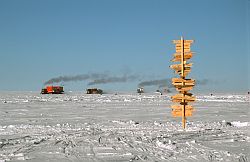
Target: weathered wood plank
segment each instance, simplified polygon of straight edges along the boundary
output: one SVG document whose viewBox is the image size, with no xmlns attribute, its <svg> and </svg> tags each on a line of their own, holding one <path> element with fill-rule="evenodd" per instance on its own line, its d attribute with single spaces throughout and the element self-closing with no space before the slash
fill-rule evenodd
<svg viewBox="0 0 250 162">
<path fill-rule="evenodd" d="M 195 83 L 195 80 L 193 79 L 188 79 L 176 78 L 172 78 L 172 82 L 178 82 L 191 83 Z"/>
<path fill-rule="evenodd" d="M 171 105 L 171 108 L 176 110 L 177 111 L 181 111 L 182 109 L 182 105 Z M 185 110 L 194 110 L 194 108 L 190 105 L 185 105 Z"/>
<path fill-rule="evenodd" d="M 171 99 L 181 100 L 194 101 L 196 98 L 192 96 L 192 93 L 189 97 L 189 95 L 177 94 L 173 96 L 171 96 Z"/>
<path fill-rule="evenodd" d="M 176 90 L 180 92 L 189 91 L 193 89 L 193 86 L 188 86 L 179 88 L 177 86 Z"/>
<path fill-rule="evenodd" d="M 172 111 L 172 116 L 177 117 L 181 117 L 182 115 L 182 111 Z M 185 116 L 188 117 L 192 116 L 192 111 L 185 111 Z"/>
<path fill-rule="evenodd" d="M 184 43 L 193 43 L 195 41 L 193 40 L 184 40 Z M 173 40 L 173 43 L 175 44 L 179 43 L 177 44 L 181 43 L 181 40 Z"/>
<path fill-rule="evenodd" d="M 181 70 L 182 66 L 181 64 L 172 64 L 174 65 L 170 65 L 170 69 L 171 68 L 175 70 Z M 192 66 L 192 63 L 187 63 L 189 64 L 184 64 L 184 68 L 187 70 L 190 70 Z"/>
</svg>

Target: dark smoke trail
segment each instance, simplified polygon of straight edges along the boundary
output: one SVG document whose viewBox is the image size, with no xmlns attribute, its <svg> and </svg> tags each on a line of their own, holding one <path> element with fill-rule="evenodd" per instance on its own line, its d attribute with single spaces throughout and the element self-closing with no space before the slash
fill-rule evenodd
<svg viewBox="0 0 250 162">
<path fill-rule="evenodd" d="M 198 85 L 206 85 L 210 82 L 212 82 L 207 79 L 202 79 L 204 80 L 197 80 L 196 83 Z"/>
<path fill-rule="evenodd" d="M 100 84 L 115 83 L 122 83 L 130 81 L 134 81 L 140 77 L 137 75 L 125 75 L 121 77 L 110 77 L 110 76 L 98 79 L 96 79 L 93 81 L 88 83 L 88 85 L 95 85 Z"/>
<path fill-rule="evenodd" d="M 61 76 L 54 78 L 51 79 L 45 82 L 44 85 L 56 83 L 62 82 L 77 81 L 81 81 L 91 79 L 97 79 L 107 77 L 107 74 L 100 74 L 94 73 L 92 74 L 84 74 L 72 76 Z"/>
<path fill-rule="evenodd" d="M 159 80 L 156 80 L 144 81 L 138 84 L 138 87 L 153 86 L 158 86 L 160 88 L 166 87 L 173 88 L 172 82 L 171 79 L 163 79 Z M 211 81 L 207 79 L 202 79 L 204 80 L 196 80 L 196 85 L 206 85 L 210 83 Z"/>
<path fill-rule="evenodd" d="M 169 79 L 163 79 L 159 80 L 156 80 L 144 81 L 138 84 L 138 87 L 153 86 L 158 86 L 160 88 L 165 87 L 169 87 L 173 86 L 171 84 L 171 80 Z"/>
</svg>

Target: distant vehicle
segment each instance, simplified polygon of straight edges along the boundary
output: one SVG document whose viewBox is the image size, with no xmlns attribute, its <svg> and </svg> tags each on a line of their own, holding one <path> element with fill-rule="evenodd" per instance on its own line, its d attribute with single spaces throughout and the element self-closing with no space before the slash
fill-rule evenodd
<svg viewBox="0 0 250 162">
<path fill-rule="evenodd" d="M 47 86 L 47 87 L 42 89 L 41 92 L 41 94 L 62 94 L 64 91 L 62 86 Z"/>
<path fill-rule="evenodd" d="M 162 95 L 162 92 L 160 90 L 156 90 L 156 93 L 160 93 L 158 94 Z"/>
<path fill-rule="evenodd" d="M 85 93 L 90 94 L 103 94 L 103 90 L 95 88 L 91 88 L 86 90 L 87 92 Z"/>
<path fill-rule="evenodd" d="M 142 94 L 140 93 L 144 93 L 144 89 L 141 87 L 139 88 L 137 88 L 137 93 Z"/>
<path fill-rule="evenodd" d="M 48 94 L 47 88 L 43 88 L 41 91 L 41 94 Z"/>
</svg>

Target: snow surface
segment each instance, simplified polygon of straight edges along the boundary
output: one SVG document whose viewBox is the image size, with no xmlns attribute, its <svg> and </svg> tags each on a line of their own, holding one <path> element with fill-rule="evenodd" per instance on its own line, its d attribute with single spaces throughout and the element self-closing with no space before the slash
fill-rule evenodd
<svg viewBox="0 0 250 162">
<path fill-rule="evenodd" d="M 181 118 L 173 118 L 171 115 L 170 102 L 170 95 L 148 94 L 120 94 L 89 95 L 81 93 L 71 93 L 59 95 L 43 95 L 33 92 L 0 92 L 0 162 L 15 161 L 30 161 L 34 162 L 57 161 L 63 162 L 74 161 L 162 161 L 195 161 L 199 162 L 204 161 L 228 161 L 245 162 L 250 160 L 250 144 L 249 95 L 229 95 L 211 96 L 207 95 L 197 96 L 197 102 L 194 103 L 195 110 L 192 117 L 188 117 L 187 129 L 183 130 L 181 126 Z"/>
</svg>

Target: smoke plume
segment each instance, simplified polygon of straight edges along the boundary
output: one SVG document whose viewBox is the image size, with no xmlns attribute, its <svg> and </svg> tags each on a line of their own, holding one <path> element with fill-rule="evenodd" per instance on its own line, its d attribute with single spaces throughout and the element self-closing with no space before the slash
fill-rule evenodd
<svg viewBox="0 0 250 162">
<path fill-rule="evenodd" d="M 95 80 L 88 83 L 88 85 L 106 84 L 109 83 L 122 83 L 130 81 L 134 81 L 140 78 L 139 77 L 138 75 L 125 75 L 120 77 L 114 76 L 108 76 L 103 78 L 97 79 L 95 79 Z"/>
<path fill-rule="evenodd" d="M 91 81 L 87 84 L 90 85 L 104 84 L 113 83 L 123 83 L 125 82 L 134 81 L 140 78 L 140 76 L 138 75 L 128 75 L 128 74 L 121 76 L 112 76 L 108 74 L 104 74 L 95 73 L 91 74 L 84 74 L 72 76 L 61 76 L 53 78 L 45 82 L 44 85 L 50 84 L 63 82 L 78 81 L 90 80 Z"/>
<path fill-rule="evenodd" d="M 210 83 L 211 82 L 213 82 L 207 79 L 202 79 L 204 80 L 197 80 L 196 83 L 198 85 L 206 85 Z"/>
<path fill-rule="evenodd" d="M 90 79 L 91 79 L 95 80 L 94 79 L 104 78 L 108 76 L 107 74 L 102 74 L 94 73 L 92 74 L 84 74 L 72 76 L 61 76 L 53 78 L 45 82 L 44 85 L 56 83 L 62 82 L 77 81 L 82 81 Z"/>
<path fill-rule="evenodd" d="M 163 79 L 159 80 L 156 80 L 144 81 L 138 84 L 138 87 L 153 86 L 158 86 L 160 88 L 165 87 L 169 87 L 173 86 L 171 84 L 171 80 L 169 79 Z"/>
<path fill-rule="evenodd" d="M 155 86 L 158 86 L 160 88 L 166 87 L 170 88 L 174 88 L 173 87 L 171 79 L 167 78 L 169 79 L 152 80 L 148 81 L 144 81 L 138 84 L 138 87 Z M 203 79 L 201 80 L 196 80 L 196 85 L 206 85 L 210 83 L 211 81 L 207 79 Z"/>
</svg>

